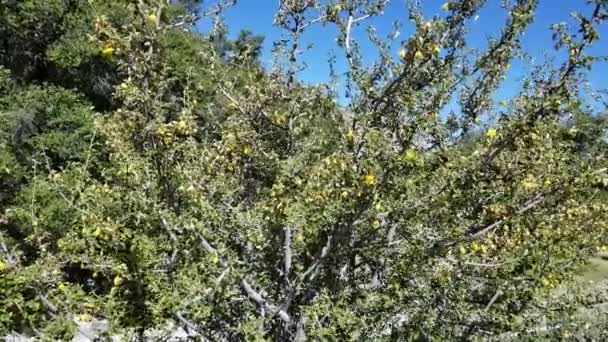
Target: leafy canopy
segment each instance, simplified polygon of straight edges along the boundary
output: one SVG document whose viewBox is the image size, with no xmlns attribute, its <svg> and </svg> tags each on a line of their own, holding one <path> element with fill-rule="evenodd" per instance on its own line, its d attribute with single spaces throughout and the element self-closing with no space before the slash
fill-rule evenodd
<svg viewBox="0 0 608 342">
<path fill-rule="evenodd" d="M 522 57 L 519 40 L 535 17 L 537 0 L 506 1 L 507 22 L 485 51 L 472 52 L 466 41 L 467 23 L 485 6 L 485 0 L 454 0 L 443 5 L 444 15 L 426 19 L 414 4 L 408 10 L 416 32 L 402 40 L 397 54 L 391 48 L 398 34 L 382 39 L 370 28 L 369 37 L 380 53 L 376 64 L 364 64 L 352 29 L 381 14 L 388 1 L 372 0 L 337 1 L 281 0 L 274 22 L 285 34 L 275 45 L 275 66 L 266 71 L 259 62 L 262 38 L 246 31 L 230 42 L 221 17 L 232 1 L 203 4 L 194 14 L 195 2 L 170 5 L 163 1 L 0 1 L 0 335 L 19 332 L 46 338 L 70 339 L 78 322 L 107 318 L 113 335 L 142 339 L 153 332 L 162 335 L 181 325 L 195 338 L 215 340 L 409 340 L 606 338 L 599 322 L 592 325 L 583 322 L 606 288 L 582 286 L 574 278 L 595 252 L 607 244 L 606 116 L 584 91 L 585 71 L 602 59 L 585 52 L 600 39 L 596 30 L 608 17 L 607 1 L 590 1 L 590 16 L 576 15 L 579 27 L 554 26 L 556 49 L 567 52 L 562 66 L 543 65 L 527 76 L 517 96 L 497 103 L 493 98 L 513 59 Z M 349 65 L 345 83 L 350 102 L 344 107 L 337 104 L 338 92 L 330 82 L 315 87 L 299 82 L 301 37 L 313 24 L 334 27 L 338 46 Z M 187 30 L 194 20 L 209 20 L 214 24 L 207 36 Z M 450 102 L 458 105 L 450 115 L 440 116 Z M 604 311 L 592 319 L 607 323 Z"/>
</svg>

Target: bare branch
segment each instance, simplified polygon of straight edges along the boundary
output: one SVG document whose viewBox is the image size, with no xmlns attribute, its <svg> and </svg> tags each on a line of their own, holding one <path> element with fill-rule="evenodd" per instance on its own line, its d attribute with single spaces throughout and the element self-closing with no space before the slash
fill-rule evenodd
<svg viewBox="0 0 608 342">
<path fill-rule="evenodd" d="M 278 315 L 280 319 L 287 323 L 291 321 L 289 314 L 282 309 L 265 301 L 261 294 L 253 289 L 249 283 L 244 279 L 241 282 L 241 286 L 251 300 L 257 304 L 261 308 L 259 309 L 264 309 L 270 312 L 275 312 L 275 315 Z"/>
<path fill-rule="evenodd" d="M 296 333 L 294 339 L 295 342 L 305 342 L 306 340 L 305 324 L 306 324 L 305 320 L 303 317 L 297 322 Z"/>
<path fill-rule="evenodd" d="M 458 260 L 454 258 L 449 257 L 445 259 L 452 263 L 458 264 L 459 263 L 470 266 L 488 268 L 501 267 L 505 265 L 505 263 L 480 263 L 464 261 Z"/>
<path fill-rule="evenodd" d="M 241 279 L 241 286 L 250 299 L 257 304 L 260 308 L 273 313 L 273 317 L 275 316 L 279 316 L 279 318 L 287 323 L 291 321 L 289 314 L 282 309 L 275 305 L 267 302 L 260 293 L 253 289 L 253 287 L 245 279 Z M 203 247 L 208 253 L 217 255 L 217 250 L 211 246 L 211 245 L 202 235 L 197 233 Z M 224 258 L 218 257 L 220 265 L 227 270 L 229 266 L 227 261 L 222 259 Z M 220 278 L 226 275 L 223 272 Z"/>
<path fill-rule="evenodd" d="M 490 301 L 485 308 L 484 311 L 488 311 L 490 308 L 495 302 L 502 293 L 502 291 L 500 290 L 498 290 L 491 299 Z"/>
<path fill-rule="evenodd" d="M 539 193 L 533 198 L 524 204 L 524 206 L 518 210 L 517 210 L 515 215 L 520 215 L 534 208 L 540 204 L 545 200 L 545 195 Z M 507 220 L 511 218 L 511 217 L 505 218 L 499 220 L 476 232 L 470 235 L 467 239 L 468 240 L 476 239 L 482 236 L 496 228 L 504 224 Z"/>
<path fill-rule="evenodd" d="M 284 275 L 286 279 L 288 279 L 291 268 L 292 262 L 292 254 L 291 243 L 292 229 L 290 225 L 287 225 L 284 230 L 284 247 L 283 245 L 284 253 Z"/>
<path fill-rule="evenodd" d="M 177 236 L 175 234 L 171 228 L 168 224 L 165 218 L 159 213 L 160 219 L 161 217 L 161 222 L 164 229 L 166 230 L 170 237 L 173 242 L 177 242 L 178 240 Z"/>
<path fill-rule="evenodd" d="M 326 245 L 323 247 L 320 255 L 314 263 L 301 275 L 298 283 L 300 283 L 305 280 L 308 276 L 312 274 L 311 278 L 309 279 L 314 279 L 317 269 L 321 262 L 328 254 L 330 250 L 332 243 L 332 238 L 330 235 L 327 240 Z"/>
</svg>

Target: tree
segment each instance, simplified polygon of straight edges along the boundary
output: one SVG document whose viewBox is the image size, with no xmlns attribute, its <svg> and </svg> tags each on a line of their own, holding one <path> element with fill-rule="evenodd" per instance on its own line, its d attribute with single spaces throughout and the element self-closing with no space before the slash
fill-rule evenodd
<svg viewBox="0 0 608 342">
<path fill-rule="evenodd" d="M 232 44 L 231 50 L 233 51 L 235 62 L 257 62 L 261 55 L 264 38 L 258 35 L 254 35 L 252 31 L 246 30 L 241 30 L 236 40 Z"/>
<path fill-rule="evenodd" d="M 332 2 L 281 0 L 274 23 L 286 33 L 276 46 L 277 67 L 268 72 L 252 61 L 259 56 L 261 40 L 245 32 L 231 45 L 236 57 L 224 59 L 211 40 L 177 28 L 171 7 L 150 1 L 85 4 L 72 17 L 93 19 L 94 25 L 62 28 L 57 44 L 38 54 L 65 61 L 68 50 L 78 62 L 93 58 L 107 66 L 113 76 L 106 105 L 89 108 L 98 96 L 86 91 L 96 82 L 83 77 L 96 70 L 74 63 L 55 85 L 14 84 L 10 77 L 28 83 L 10 57 L 1 62 L 9 70 L 0 72 L 0 119 L 16 123 L 2 126 L 0 141 L 0 183 L 11 185 L 0 203 L 5 208 L 0 225 L 0 333 L 32 332 L 46 338 L 69 338 L 75 321 L 108 318 L 113 334 L 142 339 L 154 329 L 169 331 L 177 324 L 204 340 L 263 340 L 346 339 L 409 340 L 605 338 L 603 330 L 582 323 L 585 306 L 597 304 L 588 289 L 575 283 L 574 276 L 607 240 L 605 120 L 589 106 L 579 92 L 585 69 L 597 60 L 585 50 L 599 39 L 596 29 L 608 17 L 606 1 L 592 2 L 590 17 L 577 16 L 580 26 L 573 34 L 563 26 L 555 26 L 556 47 L 569 53 L 561 67 L 543 66 L 530 75 L 518 95 L 497 107 L 492 96 L 519 49 L 519 38 L 534 17 L 537 0 L 518 0 L 505 5 L 509 15 L 500 37 L 491 40 L 487 51 L 472 57 L 466 44 L 466 24 L 484 5 L 484 0 L 457 0 L 444 4 L 445 16 L 425 18 L 414 5 L 409 10 L 417 31 L 402 42 L 398 60 L 390 56 L 389 43 L 369 33 L 380 51 L 378 62 L 368 67 L 362 61 L 352 28 L 380 14 L 388 1 L 363 0 Z M 347 82 L 350 101 L 346 109 L 336 104 L 336 91 L 328 86 L 308 86 L 297 81 L 302 32 L 318 23 L 334 26 L 350 69 Z M 70 36 L 83 31 L 91 35 L 85 53 L 66 48 Z M 458 99 L 458 113 L 444 119 L 439 115 L 452 98 Z M 25 8 L 12 14 L 16 23 L 42 14 Z M 72 92 L 59 87 L 72 77 L 86 82 Z M 18 177 L 1 170 L 18 164 Z M 35 121 L 43 122 L 25 134 L 22 128 Z M 555 299 L 556 287 L 568 294 Z M 16 97 L 28 99 L 10 107 Z"/>
</svg>

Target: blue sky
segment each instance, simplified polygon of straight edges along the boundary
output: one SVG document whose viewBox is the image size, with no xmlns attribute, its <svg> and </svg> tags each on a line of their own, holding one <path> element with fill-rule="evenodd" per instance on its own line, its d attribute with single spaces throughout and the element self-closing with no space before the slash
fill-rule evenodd
<svg viewBox="0 0 608 342">
<path fill-rule="evenodd" d="M 563 21 L 574 24 L 569 14 L 574 11 L 590 14 L 590 7 L 585 0 L 541 0 L 535 21 L 528 29 L 522 40 L 524 50 L 535 57 L 536 63 L 542 63 L 545 51 L 554 56 L 549 25 Z M 226 20 L 232 36 L 242 29 L 248 29 L 265 36 L 263 63 L 268 66 L 272 62 L 271 50 L 273 41 L 280 37 L 281 31 L 272 25 L 273 17 L 278 4 L 278 0 L 239 0 L 237 5 L 226 12 Z M 309 66 L 298 75 L 303 82 L 314 83 L 327 81 L 328 69 L 327 57 L 334 46 L 335 31 L 328 26 L 315 25 L 303 37 L 304 43 L 313 43 L 313 48 L 300 57 Z M 489 0 L 487 5 L 482 9 L 477 19 L 469 24 L 471 32 L 468 39 L 470 45 L 477 47 L 485 47 L 489 37 L 497 37 L 506 19 L 506 11 L 500 7 L 502 0 Z M 385 15 L 368 22 L 376 27 L 379 36 L 384 36 L 390 32 L 394 21 L 398 20 L 404 24 L 398 41 L 409 36 L 414 28 L 408 20 L 408 14 L 405 0 L 392 0 L 385 11 Z M 517 92 L 520 78 L 528 72 L 532 66 L 529 62 L 513 61 L 511 70 L 502 86 L 496 94 L 497 98 L 508 99 Z M 608 88 L 608 65 L 604 63 L 595 67 L 591 72 L 590 80 L 595 88 Z M 365 27 L 361 26 L 353 31 L 355 38 L 362 42 L 363 59 L 371 63 L 375 55 L 375 50 L 367 41 Z M 425 16 L 442 15 L 446 14 L 440 7 L 446 0 L 420 0 Z M 589 51 L 596 55 L 608 55 L 608 24 L 600 28 L 600 41 Z M 338 71 L 346 71 L 346 66 L 341 51 L 336 50 Z M 395 55 L 400 47 L 395 46 Z M 202 24 L 199 29 L 204 30 Z"/>
</svg>

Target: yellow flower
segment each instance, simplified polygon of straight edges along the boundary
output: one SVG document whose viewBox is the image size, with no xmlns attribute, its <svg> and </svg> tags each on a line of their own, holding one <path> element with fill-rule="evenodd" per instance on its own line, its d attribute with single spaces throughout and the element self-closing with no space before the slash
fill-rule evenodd
<svg viewBox="0 0 608 342">
<path fill-rule="evenodd" d="M 414 58 L 417 60 L 422 60 L 424 58 L 424 54 L 420 51 L 416 51 L 415 55 L 414 53 Z"/>
<path fill-rule="evenodd" d="M 252 153 L 252 149 L 251 147 L 246 145 L 246 146 L 243 147 L 243 154 L 246 155 L 250 155 Z"/>
<path fill-rule="evenodd" d="M 522 183 L 523 188 L 528 191 L 536 189 L 538 186 L 538 184 L 534 176 L 530 175 L 526 177 L 526 178 Z"/>
<path fill-rule="evenodd" d="M 103 57 L 109 57 L 113 55 L 114 51 L 114 49 L 111 43 L 107 42 L 109 43 L 104 44 L 104 45 L 102 48 L 101 53 Z"/>
<path fill-rule="evenodd" d="M 418 155 L 416 151 L 412 149 L 408 149 L 405 154 L 405 157 L 406 161 L 410 162 L 414 162 L 417 161 L 418 157 Z"/>
<path fill-rule="evenodd" d="M 79 318 L 80 318 L 80 320 L 84 322 L 88 322 L 92 320 L 92 318 L 89 314 L 85 313 L 84 313 L 82 314 L 81 314 Z"/>
<path fill-rule="evenodd" d="M 349 130 L 346 136 L 348 142 L 351 143 L 354 141 L 354 134 L 352 130 Z"/>
<path fill-rule="evenodd" d="M 156 23 L 157 19 L 157 16 L 155 14 L 151 14 L 148 16 L 148 20 L 153 23 Z"/>
<path fill-rule="evenodd" d="M 2 261 L 0 261 L 0 272 L 4 272 L 4 271 L 8 270 L 8 264 L 6 262 Z"/>
<path fill-rule="evenodd" d="M 471 249 L 475 252 L 479 251 L 481 249 L 481 245 L 476 241 L 474 241 L 471 245 Z"/>
<path fill-rule="evenodd" d="M 114 286 L 118 287 L 124 283 L 124 279 L 119 275 L 118 275 L 114 277 L 113 282 Z"/>
<path fill-rule="evenodd" d="M 372 186 L 376 184 L 376 177 L 372 174 L 368 174 L 363 177 L 363 183 L 369 186 Z"/>
<path fill-rule="evenodd" d="M 400 49 L 398 52 L 398 56 L 403 59 L 406 57 L 407 53 L 405 49 Z"/>
<path fill-rule="evenodd" d="M 161 136 L 167 135 L 169 133 L 166 126 L 161 126 L 157 128 L 156 133 Z"/>
<path fill-rule="evenodd" d="M 501 106 L 506 106 L 506 104 L 507 104 L 505 100 L 500 100 L 499 103 Z"/>
<path fill-rule="evenodd" d="M 494 139 L 497 135 L 497 130 L 493 128 L 491 128 L 487 130 L 486 137 L 490 139 Z"/>
<path fill-rule="evenodd" d="M 186 131 L 188 127 L 187 123 L 183 120 L 178 120 L 175 126 L 175 127 L 178 132 L 184 132 Z"/>
<path fill-rule="evenodd" d="M 445 3 L 440 7 L 444 10 L 447 11 L 451 9 L 452 5 L 450 2 L 447 2 Z"/>
<path fill-rule="evenodd" d="M 211 263 L 215 265 L 218 264 L 219 260 L 219 256 L 218 258 L 217 254 L 213 254 L 210 259 Z"/>
<path fill-rule="evenodd" d="M 460 254 L 465 254 L 467 251 L 465 246 L 464 245 L 460 245 L 459 250 Z"/>
<path fill-rule="evenodd" d="M 102 234 L 102 230 L 100 228 L 96 228 L 94 232 L 94 236 L 97 238 L 99 238 Z"/>
<path fill-rule="evenodd" d="M 541 284 L 545 287 L 550 287 L 550 284 L 549 280 L 544 277 L 542 278 L 541 279 Z"/>
<path fill-rule="evenodd" d="M 440 46 L 438 45 L 434 45 L 433 48 L 433 53 L 436 55 L 440 54 L 441 50 Z"/>
</svg>

